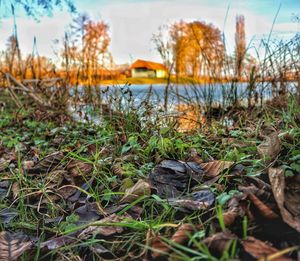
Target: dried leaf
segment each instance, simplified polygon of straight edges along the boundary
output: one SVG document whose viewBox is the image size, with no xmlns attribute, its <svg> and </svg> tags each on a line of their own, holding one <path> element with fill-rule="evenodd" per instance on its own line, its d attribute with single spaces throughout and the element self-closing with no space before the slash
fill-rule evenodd
<svg viewBox="0 0 300 261">
<path fill-rule="evenodd" d="M 22 165 L 23 165 L 24 170 L 28 170 L 34 167 L 34 163 L 35 165 L 34 161 L 30 160 L 28 161 L 23 161 Z"/>
<path fill-rule="evenodd" d="M 170 251 L 170 247 L 169 247 L 168 243 L 164 242 L 160 236 L 158 235 L 154 237 L 150 240 L 151 242 L 151 248 L 153 249 L 152 253 L 152 257 L 155 258 L 165 255 Z"/>
<path fill-rule="evenodd" d="M 104 258 L 105 260 L 109 259 L 109 260 L 117 257 L 111 252 L 111 251 L 107 249 L 103 246 L 100 244 L 96 243 L 96 244 L 89 245 L 91 246 L 89 247 L 92 252 L 97 254 Z"/>
<path fill-rule="evenodd" d="M 117 225 L 113 225 L 113 223 L 119 223 L 123 221 L 126 217 L 124 216 L 118 216 L 115 214 L 113 214 L 100 220 L 92 223 L 92 225 L 83 230 L 78 236 L 78 238 L 82 239 L 86 239 L 91 236 L 94 235 L 109 236 L 122 233 L 124 231 L 124 227 L 119 226 Z M 106 222 L 107 223 L 109 224 L 105 226 Z M 130 217 L 129 215 L 127 218 Z"/>
<path fill-rule="evenodd" d="M 174 234 L 171 239 L 174 242 L 180 244 L 184 244 L 195 231 L 196 233 L 196 226 L 192 224 L 182 224 Z"/>
<path fill-rule="evenodd" d="M 257 259 L 261 258 L 264 260 L 268 260 L 267 258 L 268 256 L 276 253 L 280 251 L 279 250 L 266 243 L 259 240 L 253 237 L 249 237 L 251 236 L 248 237 L 242 241 L 242 245 L 243 245 L 245 251 L 253 257 Z M 271 260 L 282 261 L 286 261 L 291 260 L 291 259 L 283 257 L 279 257 Z"/>
<path fill-rule="evenodd" d="M 8 196 L 8 191 L 11 183 L 9 182 L 11 181 L 5 180 L 4 180 L 3 179 L 5 178 L 1 177 L 3 178 L 1 179 L 4 181 L 2 181 L 0 181 L 0 200 L 1 200 L 6 197 Z"/>
<path fill-rule="evenodd" d="M 186 167 L 185 167 L 184 163 L 176 160 L 166 160 L 162 161 L 159 165 L 160 166 L 167 169 L 173 170 L 179 172 L 184 172 L 186 171 Z"/>
<path fill-rule="evenodd" d="M 144 195 L 148 196 L 151 195 L 151 188 L 149 183 L 145 181 L 140 179 L 134 186 L 128 189 L 126 189 L 125 194 L 121 200 L 120 202 L 122 203 L 127 202 L 129 203 L 134 201 L 140 197 Z"/>
<path fill-rule="evenodd" d="M 62 198 L 67 199 L 74 195 L 78 190 L 78 188 L 71 186 L 63 186 L 58 189 L 57 190 L 58 194 L 61 195 Z"/>
<path fill-rule="evenodd" d="M 191 148 L 189 151 L 189 161 L 192 161 L 198 163 L 196 164 L 200 164 L 204 162 L 203 161 L 201 157 L 196 150 L 197 149 Z"/>
<path fill-rule="evenodd" d="M 227 227 L 228 226 L 232 225 L 235 221 L 237 217 L 243 217 L 245 214 L 245 210 L 244 212 L 242 201 L 247 197 L 242 194 L 235 194 L 228 202 L 228 209 L 223 215 L 224 223 Z"/>
<path fill-rule="evenodd" d="M 95 204 L 87 202 L 86 204 L 74 210 L 74 212 L 78 217 L 79 215 L 79 221 L 81 224 L 84 223 L 89 223 L 98 220 L 100 217 L 99 210 L 98 212 L 97 205 L 94 203 Z"/>
<path fill-rule="evenodd" d="M 93 176 L 90 180 L 81 185 L 81 190 L 77 190 L 76 193 L 67 199 L 71 202 L 77 202 L 81 195 L 82 194 L 82 190 L 84 190 L 85 191 L 90 190 L 88 189 L 92 186 L 94 179 L 94 178 Z"/>
<path fill-rule="evenodd" d="M 118 233 L 122 233 L 124 229 L 123 227 L 117 226 L 113 226 L 113 222 L 114 223 L 122 222 L 126 216 L 118 216 L 114 214 L 95 222 L 92 222 L 91 225 L 86 228 L 87 229 L 80 230 L 71 234 L 58 237 L 49 240 L 42 243 L 41 244 L 41 248 L 47 247 L 49 250 L 53 250 L 59 248 L 63 246 L 69 245 L 79 240 L 86 239 L 93 235 L 97 235 L 108 236 Z M 105 224 L 106 223 L 109 225 L 105 226 Z"/>
<path fill-rule="evenodd" d="M 41 248 L 43 248 L 47 247 L 48 250 L 53 250 L 64 246 L 69 245 L 72 243 L 77 241 L 78 239 L 77 237 L 79 233 L 78 232 L 67 235 L 66 235 L 54 238 L 41 243 Z"/>
<path fill-rule="evenodd" d="M 87 150 L 90 155 L 92 155 L 96 154 L 97 150 L 97 144 L 90 144 L 87 146 Z"/>
<path fill-rule="evenodd" d="M 223 218 L 225 226 L 227 226 L 227 227 L 232 225 L 238 216 L 239 216 L 237 212 L 232 211 L 228 211 L 224 213 L 223 214 Z"/>
<path fill-rule="evenodd" d="M 6 169 L 8 166 L 10 162 L 10 160 L 7 160 L 3 158 L 0 158 L 0 172 Z"/>
<path fill-rule="evenodd" d="M 205 163 L 200 164 L 201 166 L 204 170 L 204 175 L 207 177 L 212 178 L 217 176 L 223 171 L 229 168 L 235 163 L 230 161 L 214 160 L 216 161 L 212 161 Z"/>
<path fill-rule="evenodd" d="M 286 223 L 300 233 L 300 214 L 299 210 L 300 200 L 300 195 L 299 191 L 300 185 L 300 181 L 296 179 L 291 180 L 290 179 L 288 184 L 285 179 L 284 172 L 282 169 L 276 168 L 269 168 L 268 174 L 272 188 L 273 194 L 276 201 L 282 217 L 285 223 Z M 296 183 L 291 186 L 289 183 Z M 293 197 L 290 196 L 292 193 Z"/>
<path fill-rule="evenodd" d="M 248 194 L 248 197 L 251 201 L 257 208 L 262 216 L 268 219 L 274 219 L 278 218 L 278 215 L 269 207 L 265 204 L 257 197 L 253 194 L 252 193 Z"/>
<path fill-rule="evenodd" d="M 0 261 L 13 261 L 18 259 L 23 253 L 29 249 L 30 249 L 33 244 L 29 239 L 27 236 L 15 234 L 12 234 L 8 232 L 4 231 L 3 231 L 1 232 L 0 233 Z"/>
<path fill-rule="evenodd" d="M 178 198 L 172 199 L 168 199 L 169 203 L 175 207 L 178 207 L 193 211 L 206 209 L 211 206 L 214 202 L 215 201 L 215 197 L 213 193 L 208 189 L 198 191 L 191 194 L 191 197 Z"/>
<path fill-rule="evenodd" d="M 43 180 L 45 180 L 45 184 L 46 183 L 48 188 L 58 188 L 62 183 L 64 179 L 67 175 L 67 171 L 63 170 L 54 170 L 50 172 L 49 172 Z"/>
<path fill-rule="evenodd" d="M 256 188 L 257 191 L 254 193 L 259 196 L 263 194 L 268 193 L 265 196 L 269 197 L 271 195 L 272 191 L 271 185 L 270 184 L 265 182 L 261 179 L 257 177 L 253 176 L 245 176 L 246 181 L 250 184 L 252 184 L 251 186 Z"/>
<path fill-rule="evenodd" d="M 211 252 L 218 256 L 221 256 L 226 249 L 227 249 L 229 245 L 232 241 L 237 239 L 237 237 L 229 231 L 223 231 L 225 232 L 220 232 L 213 235 L 203 240 L 202 242 L 207 245 L 207 246 Z"/>
<path fill-rule="evenodd" d="M 6 225 L 10 223 L 18 214 L 18 211 L 15 209 L 9 208 L 5 208 L 0 211 L 0 219 L 2 223 Z"/>
<path fill-rule="evenodd" d="M 53 169 L 58 166 L 61 161 L 64 157 L 64 153 L 60 151 L 51 154 L 47 156 L 43 159 L 36 163 L 34 167 L 27 170 L 27 173 L 30 174 L 44 174 L 49 172 Z"/>
<path fill-rule="evenodd" d="M 83 176 L 90 174 L 93 168 L 92 164 L 87 163 L 79 160 L 72 160 L 71 163 L 70 161 L 66 167 L 69 171 L 72 177 Z"/>
<path fill-rule="evenodd" d="M 171 238 L 171 241 L 178 244 L 183 244 L 187 242 L 192 234 L 196 232 L 196 229 L 200 229 L 200 225 L 196 226 L 192 224 L 182 224 L 178 229 L 173 235 Z M 159 251 L 154 251 L 152 255 L 155 258 L 164 255 L 169 252 L 171 251 L 170 247 L 167 243 L 162 240 L 160 236 L 155 236 L 151 241 L 151 247 L 156 250 L 158 250 Z"/>
<path fill-rule="evenodd" d="M 117 175 L 118 177 L 122 177 L 124 175 L 124 171 L 123 171 L 121 163 L 118 163 L 116 164 L 111 167 L 111 172 L 112 170 L 113 174 Z"/>
<path fill-rule="evenodd" d="M 281 150 L 281 142 L 276 132 L 274 132 L 269 135 L 270 136 L 266 136 L 264 141 L 257 147 L 258 153 L 262 159 L 263 158 L 265 161 L 269 162 L 273 160 L 277 157 Z"/>
<path fill-rule="evenodd" d="M 12 188 L 11 191 L 12 189 L 13 198 L 14 200 L 18 198 L 19 196 L 20 191 L 20 187 L 18 183 L 19 182 L 15 182 L 12 184 Z"/>
<path fill-rule="evenodd" d="M 157 193 L 160 197 L 169 198 L 174 198 L 180 195 L 184 191 L 186 190 L 188 184 L 189 178 L 185 164 L 181 162 L 174 160 L 164 160 L 158 165 L 153 169 L 149 176 L 150 181 L 152 186 L 157 189 Z"/>
<path fill-rule="evenodd" d="M 0 156 L 2 156 L 5 152 L 6 148 L 0 143 Z"/>
</svg>

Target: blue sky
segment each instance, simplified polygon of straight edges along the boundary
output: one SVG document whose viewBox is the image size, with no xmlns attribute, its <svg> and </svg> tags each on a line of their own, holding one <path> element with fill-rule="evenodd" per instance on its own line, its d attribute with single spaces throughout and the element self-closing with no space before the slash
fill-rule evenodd
<svg viewBox="0 0 300 261">
<path fill-rule="evenodd" d="M 224 30 L 227 42 L 227 49 L 232 53 L 234 44 L 235 18 L 238 13 L 245 16 L 247 42 L 254 44 L 269 33 L 275 16 L 280 6 L 280 10 L 274 28 L 274 36 L 281 38 L 287 38 L 299 31 L 299 24 L 292 22 L 292 13 L 300 13 L 300 0 L 218 0 L 113 0 L 75 0 L 78 11 L 88 13 L 94 19 L 101 19 L 108 23 L 110 27 L 111 42 L 110 49 L 117 64 L 130 62 L 138 58 L 159 61 L 160 59 L 151 40 L 152 34 L 156 32 L 160 25 L 172 23 L 181 19 L 189 21 L 200 20 L 212 23 L 220 29 Z M 39 54 L 53 57 L 54 39 L 61 39 L 72 18 L 70 14 L 65 11 L 56 11 L 52 17 L 41 17 L 39 23 L 25 16 L 19 10 L 17 20 L 19 36 L 23 53 L 30 53 L 32 49 L 33 39 L 36 35 Z M 12 32 L 12 17 L 2 18 L 0 30 L 0 48 L 4 49 L 6 40 Z M 229 10 L 227 19 L 225 19 L 227 10 Z"/>
</svg>

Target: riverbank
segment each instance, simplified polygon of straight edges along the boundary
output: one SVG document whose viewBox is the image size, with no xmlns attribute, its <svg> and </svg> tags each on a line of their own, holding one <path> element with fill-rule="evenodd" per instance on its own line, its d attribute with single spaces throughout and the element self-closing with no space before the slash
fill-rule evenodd
<svg viewBox="0 0 300 261">
<path fill-rule="evenodd" d="M 177 78 L 174 75 L 169 78 L 134 78 L 130 77 L 128 78 L 118 79 L 102 80 L 98 82 L 98 85 L 119 86 L 131 84 L 129 85 L 150 85 L 163 84 L 167 85 L 168 83 L 171 84 L 177 84 L 190 85 L 192 86 L 196 84 L 198 85 L 201 84 L 231 84 L 233 83 L 233 79 L 214 80 L 202 78 L 185 77 L 181 77 Z M 234 83 L 246 83 L 248 82 L 247 78 Z M 285 82 L 298 82 L 298 86 L 300 84 L 299 80 L 295 79 L 291 79 L 291 80 Z M 264 82 L 268 82 L 272 83 L 273 81 L 270 79 L 266 79 L 268 80 L 264 80 Z M 81 86 L 85 86 L 87 84 L 82 83 Z M 258 84 L 262 82 L 262 81 L 257 80 Z"/>
<path fill-rule="evenodd" d="M 175 84 L 202 84 L 208 81 L 201 79 L 195 79 L 190 77 L 186 77 L 176 78 L 174 75 L 169 78 L 130 78 L 107 80 L 103 80 L 99 83 L 102 85 L 115 85 L 136 84 L 142 84 L 146 85 L 159 84 L 166 84 L 170 83 Z"/>
</svg>

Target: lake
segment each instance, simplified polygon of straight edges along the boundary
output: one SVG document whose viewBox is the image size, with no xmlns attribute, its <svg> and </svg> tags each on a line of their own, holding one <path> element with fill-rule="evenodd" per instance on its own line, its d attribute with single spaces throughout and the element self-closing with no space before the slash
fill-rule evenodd
<svg viewBox="0 0 300 261">
<path fill-rule="evenodd" d="M 241 100 L 246 99 L 248 94 L 248 83 L 239 83 L 235 85 L 228 83 L 222 84 L 218 83 L 216 84 L 200 84 L 194 85 L 172 84 L 167 87 L 166 84 L 159 84 L 149 85 L 137 84 L 121 86 L 116 85 L 114 86 L 104 86 L 98 87 L 103 95 L 104 101 L 107 97 L 120 95 L 125 98 L 127 96 L 137 101 L 140 101 L 146 98 L 156 102 L 165 102 L 165 95 L 168 94 L 168 103 L 198 102 L 203 103 L 211 102 L 216 103 L 221 103 L 232 100 L 235 97 Z M 270 98 L 274 92 L 279 90 L 280 86 L 279 83 L 275 86 L 268 82 L 266 83 L 260 83 L 256 85 L 256 89 L 252 91 L 260 95 L 261 95 L 266 99 Z M 78 92 L 83 95 L 87 88 L 85 87 L 79 87 Z M 288 89 L 293 90 L 295 83 L 290 83 Z"/>
<path fill-rule="evenodd" d="M 219 104 L 224 106 L 231 105 L 235 98 L 245 102 L 248 95 L 248 83 L 239 83 L 234 86 L 230 83 L 218 84 L 209 84 L 185 85 L 181 84 L 166 86 L 166 84 L 158 84 L 150 85 L 136 84 L 121 86 L 104 86 L 94 87 L 90 89 L 86 87 L 77 87 L 77 95 L 84 97 L 84 95 L 87 91 L 91 91 L 94 95 L 101 96 L 102 103 L 112 105 L 110 106 L 117 110 L 123 110 L 129 103 L 134 105 L 138 108 L 143 108 L 143 102 L 146 101 L 157 108 L 163 108 L 166 104 L 169 111 L 175 111 L 178 104 L 185 104 L 195 103 L 203 105 L 213 104 L 217 105 Z M 275 87 L 269 82 L 264 83 L 258 83 L 252 95 L 256 92 L 259 97 L 262 96 L 264 100 L 270 99 L 280 89 L 280 85 L 278 82 Z M 85 103 L 81 103 L 80 108 L 81 112 L 90 116 L 93 114 L 94 106 Z M 296 89 L 296 82 L 290 82 L 288 88 L 289 91 L 294 92 Z M 73 96 L 75 92 L 73 87 L 71 90 L 71 95 Z M 71 106 L 71 111 L 75 111 L 75 107 Z M 167 99 L 165 98 L 167 94 Z"/>
</svg>

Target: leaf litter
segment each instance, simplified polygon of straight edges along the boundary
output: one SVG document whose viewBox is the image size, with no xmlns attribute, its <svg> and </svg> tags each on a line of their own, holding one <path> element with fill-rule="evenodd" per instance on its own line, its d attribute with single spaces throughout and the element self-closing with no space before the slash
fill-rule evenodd
<svg viewBox="0 0 300 261">
<path fill-rule="evenodd" d="M 276 166 L 277 160 L 285 146 L 277 132 L 263 136 L 264 140 L 257 147 L 257 163 L 262 164 L 261 175 L 254 176 L 245 174 L 252 166 L 246 160 L 228 159 L 217 160 L 210 156 L 202 158 L 200 153 L 193 149 L 188 152 L 186 156 L 174 158 L 160 156 L 160 162 L 155 165 L 156 159 L 148 163 L 141 155 L 134 155 L 139 148 L 138 144 L 131 144 L 129 150 L 119 155 L 113 145 L 95 144 L 94 133 L 89 142 L 82 140 L 80 134 L 75 134 L 74 140 L 68 140 L 62 128 L 55 131 L 53 146 L 46 154 L 42 154 L 28 144 L 27 151 L 20 151 L 1 146 L 0 162 L 0 171 L 2 179 L 0 183 L 0 197 L 6 205 L 0 211 L 1 222 L 3 229 L 0 235 L 0 260 L 16 260 L 24 254 L 32 257 L 37 249 L 41 248 L 41 260 L 46 260 L 48 254 L 54 256 L 61 249 L 79 247 L 77 252 L 85 260 L 92 253 L 99 257 L 112 259 L 131 256 L 141 257 L 147 260 L 170 258 L 180 249 L 190 256 L 197 255 L 197 246 L 208 250 L 213 257 L 219 258 L 230 252 L 235 253 L 235 258 L 282 260 L 296 260 L 300 242 L 299 212 L 299 193 L 300 183 L 297 171 L 297 158 L 293 158 L 293 170 L 296 174 L 292 176 L 285 176 L 285 170 Z M 22 214 L 18 208 L 21 203 L 36 214 L 40 221 L 35 226 L 33 221 L 18 223 Z M 36 229 L 43 230 L 43 238 L 38 233 L 31 233 Z M 39 238 L 40 242 L 31 239 L 33 234 Z M 246 149 L 248 143 L 244 142 L 240 149 Z M 276 233 L 279 227 L 286 231 Z M 17 166 L 20 159 L 22 166 Z"/>
</svg>

